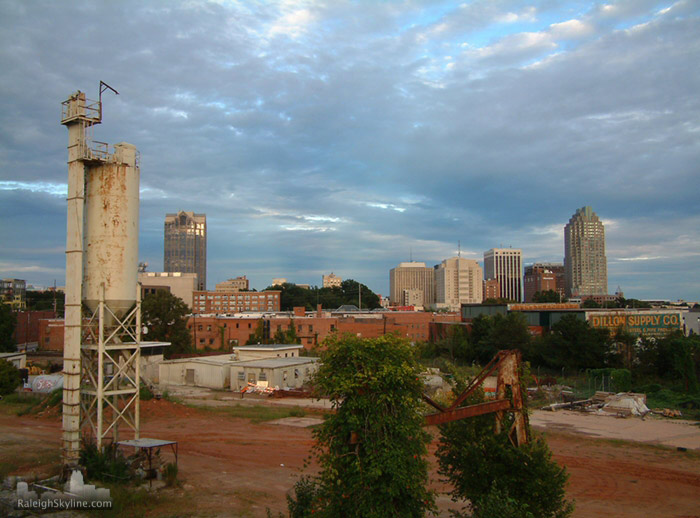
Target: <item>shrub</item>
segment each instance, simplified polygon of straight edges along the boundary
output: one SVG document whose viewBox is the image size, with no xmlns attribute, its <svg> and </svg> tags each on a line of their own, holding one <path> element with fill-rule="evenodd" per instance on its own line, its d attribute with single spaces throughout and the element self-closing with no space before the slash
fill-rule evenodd
<svg viewBox="0 0 700 518">
<path fill-rule="evenodd" d="M 154 395 L 150 388 L 146 385 L 141 383 L 139 391 L 139 396 L 141 400 L 146 400 L 144 401 L 150 400 L 154 398 Z"/>
<path fill-rule="evenodd" d="M 100 450 L 94 442 L 85 441 L 82 446 L 80 453 L 80 464 L 85 467 L 88 479 L 109 482 L 114 482 L 121 483 L 129 481 L 133 476 L 129 464 L 121 452 L 120 452 L 116 443 L 105 444 Z"/>
<path fill-rule="evenodd" d="M 289 518 L 309 518 L 312 514 L 312 508 L 318 492 L 318 486 L 316 480 L 310 477 L 303 476 L 294 484 L 294 495 L 287 495 L 287 499 L 289 514 Z"/>
<path fill-rule="evenodd" d="M 429 435 L 422 427 L 423 419 L 420 413 L 423 386 L 418 365 L 408 342 L 395 335 L 387 335 L 373 339 L 361 339 L 351 335 L 327 339 L 328 348 L 314 380 L 319 392 L 329 395 L 336 412 L 326 416 L 324 423 L 313 432 L 317 443 L 314 450 L 321 468 L 314 516 L 380 518 L 391 516 L 420 517 L 434 508 L 434 495 L 428 488 L 428 463 L 424 458 Z"/>
<path fill-rule="evenodd" d="M 502 434 L 495 435 L 493 429 L 494 415 L 484 415 L 452 422 L 440 426 L 441 437 L 436 454 L 438 458 L 439 473 L 447 477 L 454 487 L 450 494 L 454 501 L 471 501 L 473 516 L 481 518 L 508 516 L 518 517 L 557 518 L 569 517 L 573 510 L 573 505 L 565 499 L 565 486 L 569 475 L 552 458 L 550 450 L 542 439 L 536 439 L 517 448 L 510 443 L 507 432 L 511 428 L 506 417 Z M 484 402 L 483 393 L 474 393 L 465 404 Z"/>
<path fill-rule="evenodd" d="M 177 484 L 178 470 L 178 466 L 174 463 L 166 463 L 163 469 L 163 476 L 165 483 L 167 487 L 172 487 Z"/>
<path fill-rule="evenodd" d="M 17 387 L 21 385 L 21 380 L 19 370 L 13 365 L 5 360 L 0 360 L 0 395 L 4 395 L 13 393 Z"/>
</svg>

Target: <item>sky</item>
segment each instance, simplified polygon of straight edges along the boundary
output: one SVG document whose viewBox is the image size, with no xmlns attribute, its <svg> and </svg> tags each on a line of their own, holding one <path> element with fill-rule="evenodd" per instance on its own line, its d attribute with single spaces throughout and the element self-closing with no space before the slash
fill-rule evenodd
<svg viewBox="0 0 700 518">
<path fill-rule="evenodd" d="M 64 284 L 68 132 L 60 123 L 60 103 L 78 89 L 96 100 L 101 79 L 120 92 L 103 95 L 103 123 L 94 130 L 94 139 L 112 144 L 127 141 L 141 152 L 140 260 L 148 262 L 150 271 L 162 271 L 164 214 L 185 210 L 208 215 L 208 287 L 233 276 L 247 275 L 255 289 L 263 289 L 276 277 L 318 286 L 325 273 L 359 280 L 378 293 L 388 294 L 390 269 L 411 258 L 431 266 L 458 254 L 483 263 L 483 252 L 494 247 L 522 248 L 524 263 L 563 261 L 563 228 L 578 207 L 591 206 L 605 224 L 609 290 L 630 297 L 700 300 L 700 1 L 585 1 L 302 1 L 76 1 L 0 0 L 0 278 L 15 277 L 43 286 Z"/>
</svg>

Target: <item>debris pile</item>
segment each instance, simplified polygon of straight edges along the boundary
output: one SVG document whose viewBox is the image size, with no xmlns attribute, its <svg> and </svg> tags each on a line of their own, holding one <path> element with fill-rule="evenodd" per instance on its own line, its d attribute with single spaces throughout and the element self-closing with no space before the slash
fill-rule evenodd
<svg viewBox="0 0 700 518">
<path fill-rule="evenodd" d="M 566 402 L 559 403 L 555 403 L 542 407 L 542 410 L 548 410 L 553 411 L 561 409 L 575 409 L 588 412 L 603 412 L 613 414 L 622 417 L 626 417 L 631 415 L 638 416 L 644 416 L 651 412 L 646 405 L 646 395 L 637 393 L 621 393 L 597 392 L 589 399 L 566 401 L 566 397 L 571 398 L 571 394 L 567 394 L 562 391 L 562 398 Z"/>
</svg>

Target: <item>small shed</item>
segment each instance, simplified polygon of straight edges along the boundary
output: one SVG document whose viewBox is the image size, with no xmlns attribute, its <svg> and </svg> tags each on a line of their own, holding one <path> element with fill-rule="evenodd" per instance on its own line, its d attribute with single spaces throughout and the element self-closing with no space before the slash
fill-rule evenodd
<svg viewBox="0 0 700 518">
<path fill-rule="evenodd" d="M 230 366 L 231 390 L 239 391 L 250 383 L 277 387 L 281 389 L 290 388 L 299 388 L 308 382 L 318 367 L 319 358 L 313 357 L 291 357 L 281 358 L 273 358 L 236 362 Z"/>
<path fill-rule="evenodd" d="M 163 385 L 185 385 L 221 389 L 227 389 L 230 384 L 230 365 L 235 362 L 230 354 L 212 356 L 187 358 L 162 361 L 159 365 L 159 383 Z"/>
</svg>

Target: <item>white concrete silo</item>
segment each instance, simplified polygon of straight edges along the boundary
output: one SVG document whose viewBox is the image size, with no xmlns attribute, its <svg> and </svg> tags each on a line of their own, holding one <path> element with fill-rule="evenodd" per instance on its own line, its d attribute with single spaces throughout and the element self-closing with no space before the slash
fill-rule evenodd
<svg viewBox="0 0 700 518">
<path fill-rule="evenodd" d="M 104 290 L 104 301 L 117 318 L 123 317 L 136 301 L 138 257 L 139 195 L 139 169 L 136 165 L 137 150 L 132 144 L 120 143 L 114 146 L 113 160 L 86 169 L 85 194 L 85 224 L 84 241 L 85 261 L 83 271 L 83 301 L 90 310 L 96 311 Z"/>
</svg>

